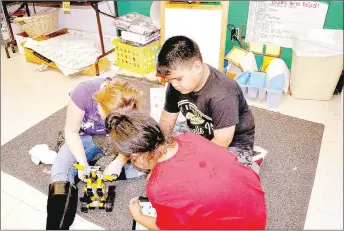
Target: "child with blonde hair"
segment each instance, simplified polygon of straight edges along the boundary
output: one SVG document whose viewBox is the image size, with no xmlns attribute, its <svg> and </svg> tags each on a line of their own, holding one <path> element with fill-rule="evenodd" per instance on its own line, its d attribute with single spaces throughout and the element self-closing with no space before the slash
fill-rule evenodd
<svg viewBox="0 0 344 231">
<path fill-rule="evenodd" d="M 73 169 L 72 164 L 77 162 L 82 165 L 88 165 L 97 154 L 101 153 L 100 149 L 93 140 L 93 136 L 106 136 L 105 122 L 104 121 L 107 115 L 112 112 L 130 110 L 138 110 L 140 101 L 140 92 L 128 83 L 124 81 L 116 80 L 109 78 L 102 78 L 79 83 L 70 94 L 70 100 L 68 105 L 65 126 L 64 130 L 65 134 L 65 143 L 59 150 L 55 161 L 52 167 L 47 206 L 47 214 L 48 212 L 46 227 L 49 230 L 62 229 L 68 229 L 73 223 L 76 211 L 78 199 L 78 190 L 75 184 L 75 178 L 77 175 L 80 180 L 84 180 L 84 171 Z M 104 174 L 109 175 L 119 175 L 127 159 L 124 155 L 119 154 L 105 169 Z M 138 176 L 140 171 L 137 171 Z"/>
</svg>

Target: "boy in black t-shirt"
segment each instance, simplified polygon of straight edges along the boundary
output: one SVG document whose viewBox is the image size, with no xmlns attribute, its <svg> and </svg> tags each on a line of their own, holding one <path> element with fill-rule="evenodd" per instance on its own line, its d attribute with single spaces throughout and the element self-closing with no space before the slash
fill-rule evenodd
<svg viewBox="0 0 344 231">
<path fill-rule="evenodd" d="M 158 56 L 157 72 L 162 75 L 166 76 L 169 81 L 167 89 L 165 106 L 160 119 L 160 126 L 165 135 L 171 135 L 177 119 L 179 112 L 181 112 L 187 120 L 187 127 L 193 132 L 201 135 L 219 145 L 227 148 L 231 151 L 237 154 L 239 161 L 244 164 L 250 166 L 257 172 L 259 172 L 259 168 L 258 164 L 252 161 L 255 129 L 254 119 L 245 99 L 243 93 L 237 83 L 223 73 L 204 63 L 198 45 L 192 40 L 183 36 L 177 36 L 169 38 L 164 44 Z"/>
</svg>

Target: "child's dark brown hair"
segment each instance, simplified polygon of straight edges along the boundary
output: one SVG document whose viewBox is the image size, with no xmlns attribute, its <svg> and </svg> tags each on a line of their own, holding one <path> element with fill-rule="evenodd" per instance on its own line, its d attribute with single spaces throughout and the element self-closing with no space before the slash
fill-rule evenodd
<svg viewBox="0 0 344 231">
<path fill-rule="evenodd" d="M 173 139 L 166 139 L 156 121 L 147 115 L 137 112 L 131 112 L 126 114 L 116 113 L 112 113 L 107 116 L 105 122 L 106 130 L 113 140 L 114 143 L 122 154 L 128 157 L 133 161 L 133 154 L 140 154 L 134 156 L 137 157 L 144 161 L 149 162 L 151 161 L 155 163 L 162 154 L 166 152 L 166 148 L 165 144 L 169 144 L 173 143 Z M 158 147 L 165 146 L 162 151 Z"/>
</svg>

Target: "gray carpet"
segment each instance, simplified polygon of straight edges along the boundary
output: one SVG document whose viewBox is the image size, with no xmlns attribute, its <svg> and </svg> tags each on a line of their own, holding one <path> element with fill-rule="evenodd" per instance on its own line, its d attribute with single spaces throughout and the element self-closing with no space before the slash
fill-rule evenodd
<svg viewBox="0 0 344 231">
<path fill-rule="evenodd" d="M 298 230 L 303 229 L 318 160 L 324 127 L 323 125 L 256 108 L 252 108 L 256 124 L 256 144 L 270 151 L 263 164 L 261 171 L 261 180 L 265 192 L 268 211 L 267 229 L 289 229 Z M 63 128 L 66 110 L 64 108 L 49 117 L 20 135 L 1 147 L 1 170 L 27 183 L 47 195 L 49 176 L 43 171 L 50 166 L 42 165 L 36 166 L 31 161 L 28 151 L 37 144 L 46 143 L 52 148 L 56 146 L 57 132 Z M 98 225 L 108 229 L 131 229 L 132 220 L 128 210 L 128 200 L 135 196 L 145 195 L 145 178 L 111 183 L 116 185 L 116 196 L 114 209 L 112 213 L 96 210 L 86 214 L 78 212 L 81 216 Z M 145 108 L 146 112 L 149 104 L 149 87 L 157 85 L 133 80 L 128 80 L 142 89 L 147 96 Z M 80 182 L 79 188 L 83 187 Z"/>
</svg>

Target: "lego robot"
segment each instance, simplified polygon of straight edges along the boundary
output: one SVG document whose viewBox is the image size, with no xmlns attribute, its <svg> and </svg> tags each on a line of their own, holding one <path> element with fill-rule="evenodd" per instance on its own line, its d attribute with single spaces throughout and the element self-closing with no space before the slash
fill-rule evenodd
<svg viewBox="0 0 344 231">
<path fill-rule="evenodd" d="M 89 209 L 94 209 L 98 207 L 100 209 L 105 209 L 106 212 L 112 212 L 113 208 L 115 196 L 115 186 L 109 186 L 107 190 L 104 181 L 113 181 L 117 179 L 117 176 L 103 175 L 100 166 L 85 166 L 77 164 L 72 165 L 78 170 L 85 170 L 85 175 L 86 183 L 84 189 L 84 195 L 80 199 L 81 204 L 80 207 L 81 212 L 87 213 Z"/>
</svg>

